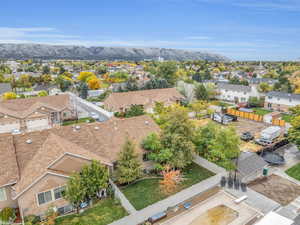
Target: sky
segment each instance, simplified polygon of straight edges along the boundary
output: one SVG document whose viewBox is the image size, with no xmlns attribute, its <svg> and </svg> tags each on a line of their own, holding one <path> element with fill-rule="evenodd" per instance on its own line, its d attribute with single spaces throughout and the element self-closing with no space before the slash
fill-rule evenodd
<svg viewBox="0 0 300 225">
<path fill-rule="evenodd" d="M 1 1 L 0 28 L 0 43 L 37 43 L 63 45 L 106 46 L 145 47 L 173 48 L 218 53 L 235 60 L 296 60 L 300 58 L 300 0 L 108 0 L 87 0 L 83 1 L 59 0 L 38 1 L 34 0 Z"/>
</svg>

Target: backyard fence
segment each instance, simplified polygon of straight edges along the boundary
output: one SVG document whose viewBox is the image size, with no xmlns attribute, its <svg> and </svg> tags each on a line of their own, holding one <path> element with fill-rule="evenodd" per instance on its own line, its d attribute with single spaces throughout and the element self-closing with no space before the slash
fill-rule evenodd
<svg viewBox="0 0 300 225">
<path fill-rule="evenodd" d="M 227 113 L 231 115 L 233 115 L 247 119 L 253 120 L 255 121 L 262 122 L 263 120 L 263 116 L 253 113 L 240 111 L 239 110 L 231 109 L 229 109 L 231 108 L 227 109 Z"/>
<path fill-rule="evenodd" d="M 283 120 L 277 119 L 273 119 L 272 122 L 272 124 L 278 126 L 282 126 L 282 127 L 286 125 L 286 122 Z"/>
<path fill-rule="evenodd" d="M 264 121 L 264 117 L 261 115 L 260 115 L 253 113 L 249 112 L 245 112 L 229 108 L 228 107 L 227 112 L 228 114 L 237 116 L 243 118 L 256 121 L 258 122 L 262 122 Z M 286 125 L 286 122 L 284 120 L 278 119 L 272 119 L 272 124 L 276 126 L 282 126 L 282 127 Z"/>
</svg>

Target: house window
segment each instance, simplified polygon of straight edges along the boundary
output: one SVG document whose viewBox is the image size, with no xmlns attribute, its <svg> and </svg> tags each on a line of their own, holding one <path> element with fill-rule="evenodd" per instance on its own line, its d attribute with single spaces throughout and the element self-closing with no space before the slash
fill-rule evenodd
<svg viewBox="0 0 300 225">
<path fill-rule="evenodd" d="M 43 192 L 38 194 L 38 204 L 41 205 L 52 201 L 52 195 L 51 191 L 46 191 L 48 192 Z"/>
<path fill-rule="evenodd" d="M 272 108 L 272 104 L 270 103 L 268 103 L 268 108 Z"/>
<path fill-rule="evenodd" d="M 55 200 L 63 198 L 63 197 L 65 190 L 65 186 L 57 188 L 54 189 L 54 196 Z"/>
<path fill-rule="evenodd" d="M 7 199 L 6 192 L 4 188 L 0 188 L 0 201 L 6 201 Z"/>
</svg>

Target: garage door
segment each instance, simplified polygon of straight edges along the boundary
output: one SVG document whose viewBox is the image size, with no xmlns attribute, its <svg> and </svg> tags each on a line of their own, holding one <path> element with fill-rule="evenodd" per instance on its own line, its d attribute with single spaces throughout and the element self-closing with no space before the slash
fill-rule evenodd
<svg viewBox="0 0 300 225">
<path fill-rule="evenodd" d="M 28 131 L 40 130 L 47 129 L 49 128 L 48 119 L 46 118 L 44 119 L 29 120 L 26 122 L 27 128 Z"/>
</svg>

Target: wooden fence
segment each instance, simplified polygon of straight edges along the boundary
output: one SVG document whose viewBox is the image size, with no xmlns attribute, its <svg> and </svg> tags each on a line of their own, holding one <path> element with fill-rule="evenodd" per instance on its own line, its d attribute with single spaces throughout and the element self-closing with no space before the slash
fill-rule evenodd
<svg viewBox="0 0 300 225">
<path fill-rule="evenodd" d="M 263 120 L 263 116 L 253 113 L 240 111 L 239 110 L 231 109 L 227 109 L 227 113 L 231 115 L 233 115 L 247 119 L 253 120 L 255 121 L 262 122 Z"/>
<path fill-rule="evenodd" d="M 262 115 L 254 114 L 256 113 L 245 112 L 233 109 L 228 108 L 227 111 L 228 114 L 237 116 L 243 118 L 256 121 L 259 122 L 263 122 L 264 120 Z M 285 126 L 285 121 L 283 120 L 277 119 L 273 119 L 272 122 L 273 125 L 280 126 Z"/>
</svg>

